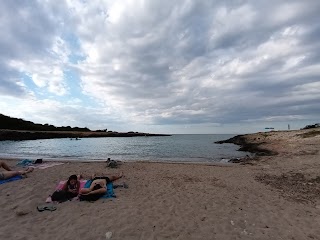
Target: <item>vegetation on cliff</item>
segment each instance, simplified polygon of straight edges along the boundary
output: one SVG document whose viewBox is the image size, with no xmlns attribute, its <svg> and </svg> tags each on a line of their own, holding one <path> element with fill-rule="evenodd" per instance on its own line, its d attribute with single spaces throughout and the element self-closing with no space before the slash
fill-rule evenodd
<svg viewBox="0 0 320 240">
<path fill-rule="evenodd" d="M 46 124 L 36 124 L 32 122 L 21 119 L 14 118 L 10 117 L 0 114 L 0 140 L 32 140 L 39 139 L 62 138 L 82 138 L 105 137 L 125 137 L 148 136 L 171 136 L 166 134 L 155 134 L 134 132 L 132 131 L 125 133 L 120 133 L 113 131 L 107 131 L 107 129 L 102 130 L 92 131 L 86 127 L 84 128 L 75 127 L 71 128 L 70 126 L 64 127 L 56 127 L 52 125 Z"/>
<path fill-rule="evenodd" d="M 16 130 L 20 130 L 41 131 L 73 131 L 86 132 L 91 130 L 87 128 L 72 127 L 68 126 L 56 127 L 52 125 L 46 124 L 37 124 L 30 121 L 27 121 L 22 119 L 14 118 L 1 114 L 0 115 L 0 129 Z"/>
</svg>

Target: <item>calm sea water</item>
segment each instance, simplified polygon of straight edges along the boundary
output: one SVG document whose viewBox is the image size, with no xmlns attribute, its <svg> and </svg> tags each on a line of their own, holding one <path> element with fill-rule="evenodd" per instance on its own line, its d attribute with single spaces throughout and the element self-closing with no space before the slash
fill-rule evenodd
<svg viewBox="0 0 320 240">
<path fill-rule="evenodd" d="M 244 156 L 249 153 L 237 151 L 240 147 L 233 144 L 215 144 L 214 142 L 220 140 L 224 140 L 234 136 L 227 134 L 221 135 L 215 134 L 201 135 L 176 135 L 165 137 L 151 137 L 97 138 L 82 138 L 81 140 L 59 139 L 34 140 L 24 141 L 4 141 L 0 142 L 0 157 L 28 158 L 31 159 L 42 158 L 46 160 L 76 160 L 80 161 L 89 160 L 104 160 L 109 157 L 116 160 L 131 161 L 143 160 L 152 161 L 203 162 L 223 162 L 231 158 Z"/>
</svg>

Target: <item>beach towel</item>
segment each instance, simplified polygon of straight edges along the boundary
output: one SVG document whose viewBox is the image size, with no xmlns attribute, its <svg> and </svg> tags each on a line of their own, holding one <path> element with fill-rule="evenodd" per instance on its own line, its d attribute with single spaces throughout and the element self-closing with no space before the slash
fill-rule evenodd
<svg viewBox="0 0 320 240">
<path fill-rule="evenodd" d="M 110 198 L 115 198 L 116 196 L 113 190 L 113 183 L 111 182 L 107 184 L 107 192 L 101 197 L 99 197 L 105 199 Z M 91 186 L 92 180 L 80 180 L 80 189 L 85 188 L 89 188 Z M 56 187 L 55 191 L 63 190 L 62 189 L 66 181 L 60 181 Z M 48 203 L 52 202 L 51 196 L 49 196 L 46 200 L 47 204 Z"/>
<path fill-rule="evenodd" d="M 19 166 L 23 166 L 24 167 L 29 166 L 33 164 L 33 161 L 28 159 L 24 159 L 20 161 L 15 165 Z"/>
<path fill-rule="evenodd" d="M 28 165 L 31 167 L 39 169 L 44 169 L 55 166 L 64 164 L 65 163 L 57 162 L 45 162 L 47 163 L 36 164 Z"/>
<path fill-rule="evenodd" d="M 0 180 L 0 185 L 5 183 L 14 181 L 22 179 L 22 176 L 15 176 L 4 180 Z"/>
<path fill-rule="evenodd" d="M 106 199 L 107 198 L 115 198 L 116 196 L 113 190 L 113 183 L 111 182 L 107 184 L 107 190 L 105 194 L 100 198 L 102 198 Z M 92 180 L 88 180 L 84 186 L 84 188 L 89 188 L 91 186 Z"/>
<path fill-rule="evenodd" d="M 65 180 L 61 180 L 63 181 L 60 181 L 57 185 L 55 189 L 55 191 L 60 191 L 62 190 L 64 185 L 66 181 Z M 80 190 L 82 187 L 83 189 L 85 185 L 87 181 L 87 180 L 80 180 Z M 46 200 L 47 203 L 51 203 L 52 201 L 51 194 Z M 76 198 L 73 200 L 77 200 Z"/>
</svg>

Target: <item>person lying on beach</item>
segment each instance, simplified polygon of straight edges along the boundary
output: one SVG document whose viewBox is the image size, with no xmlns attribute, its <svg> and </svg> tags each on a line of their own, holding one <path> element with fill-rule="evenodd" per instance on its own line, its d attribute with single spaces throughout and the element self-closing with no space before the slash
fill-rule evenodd
<svg viewBox="0 0 320 240">
<path fill-rule="evenodd" d="M 26 174 L 32 172 L 34 169 L 31 167 L 30 167 L 25 170 L 19 171 L 15 171 L 10 168 L 5 162 L 1 161 L 0 162 L 0 168 L 2 168 L 6 170 L 5 172 L 0 172 L 0 180 L 4 180 L 15 176 L 26 176 Z"/>
<path fill-rule="evenodd" d="M 58 190 L 53 193 L 51 197 L 51 200 L 54 201 L 63 202 L 68 200 L 72 200 L 74 198 L 78 196 L 80 187 L 80 183 L 81 175 L 77 176 L 78 175 L 71 175 L 68 179 L 64 184 L 61 190 Z"/>
<path fill-rule="evenodd" d="M 93 176 L 92 179 L 92 183 L 91 183 L 89 188 L 82 188 L 80 191 L 80 200 L 87 198 L 84 196 L 96 196 L 91 198 L 93 199 L 98 198 L 105 194 L 107 190 L 107 184 L 114 181 L 119 179 L 123 177 L 123 175 L 122 173 L 117 176 L 109 176 L 111 177 L 103 176 L 97 177 Z"/>
<path fill-rule="evenodd" d="M 68 198 L 71 199 L 78 196 L 80 187 L 80 176 L 79 179 L 77 175 L 71 175 L 64 185 L 62 189 L 62 190 L 66 192 Z"/>
</svg>

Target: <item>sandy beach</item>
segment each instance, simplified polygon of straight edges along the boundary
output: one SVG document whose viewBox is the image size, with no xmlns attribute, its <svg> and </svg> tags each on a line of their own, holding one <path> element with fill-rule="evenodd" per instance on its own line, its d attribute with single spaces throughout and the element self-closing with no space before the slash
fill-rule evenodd
<svg viewBox="0 0 320 240">
<path fill-rule="evenodd" d="M 24 179 L 0 185 L 0 239 L 42 239 L 78 239 L 91 240 L 106 239 L 106 233 L 112 234 L 111 239 L 158 239 L 202 239 L 320 239 L 320 135 L 309 130 L 261 133 L 247 135 L 248 141 L 258 144 L 262 147 L 278 154 L 270 156 L 261 156 L 245 163 L 220 165 L 168 163 L 126 162 L 116 169 L 106 168 L 105 162 L 85 163 L 69 163 L 44 169 L 36 169 Z M 129 189 L 119 188 L 114 190 L 117 198 L 99 200 L 95 203 L 74 201 L 57 204 L 57 211 L 37 212 L 37 206 L 44 204 L 47 196 L 51 194 L 60 180 L 67 179 L 69 175 L 83 173 L 85 178 L 94 173 L 106 175 L 113 175 L 123 171 L 124 177 L 115 183 L 127 182 Z M 18 160 L 3 160 L 11 166 L 15 166 Z"/>
</svg>

